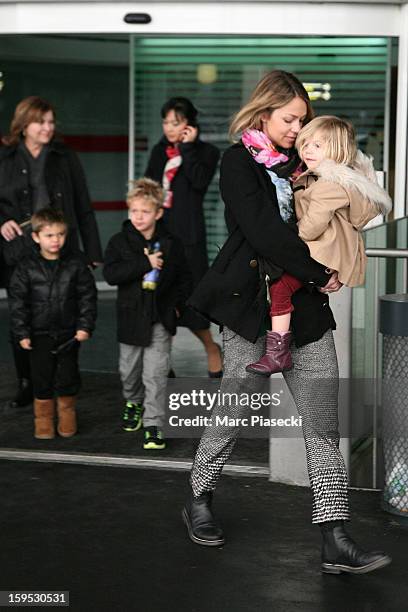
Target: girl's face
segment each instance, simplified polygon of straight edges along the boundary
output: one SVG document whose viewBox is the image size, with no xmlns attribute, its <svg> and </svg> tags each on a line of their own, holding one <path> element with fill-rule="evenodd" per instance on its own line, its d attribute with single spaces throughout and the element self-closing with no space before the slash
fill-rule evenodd
<svg viewBox="0 0 408 612">
<path fill-rule="evenodd" d="M 307 114 L 307 107 L 305 101 L 299 97 L 295 97 L 287 104 L 273 111 L 268 115 L 262 117 L 262 126 L 263 131 L 273 144 L 285 148 L 290 148 L 294 146 L 296 138 L 302 126 Z"/>
<path fill-rule="evenodd" d="M 306 165 L 309 170 L 315 170 L 326 157 L 326 150 L 325 141 L 320 131 L 316 131 L 309 139 L 305 141 L 300 152 L 300 156 Z"/>
<path fill-rule="evenodd" d="M 182 141 L 182 138 L 184 134 L 184 131 L 188 124 L 186 119 L 176 115 L 175 110 L 170 110 L 165 117 L 162 122 L 163 132 L 169 142 L 174 144 Z"/>
<path fill-rule="evenodd" d="M 48 111 L 42 116 L 41 120 L 32 122 L 25 128 L 24 133 L 25 142 L 28 147 L 41 147 L 49 143 L 54 135 L 55 129 L 55 119 L 52 111 Z"/>
</svg>

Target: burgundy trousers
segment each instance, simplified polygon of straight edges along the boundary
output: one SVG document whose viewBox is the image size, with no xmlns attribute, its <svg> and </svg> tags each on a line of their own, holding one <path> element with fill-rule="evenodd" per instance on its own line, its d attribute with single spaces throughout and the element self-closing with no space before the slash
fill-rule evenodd
<svg viewBox="0 0 408 612">
<path fill-rule="evenodd" d="M 286 273 L 284 273 L 277 281 L 273 282 L 270 288 L 271 305 L 270 316 L 277 316 L 291 313 L 294 309 L 291 299 L 292 295 L 304 285 L 296 278 Z"/>
</svg>

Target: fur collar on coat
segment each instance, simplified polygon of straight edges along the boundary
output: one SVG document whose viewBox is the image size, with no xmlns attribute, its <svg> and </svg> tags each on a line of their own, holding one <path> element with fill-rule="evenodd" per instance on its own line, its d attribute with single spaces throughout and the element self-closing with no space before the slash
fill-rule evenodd
<svg viewBox="0 0 408 612">
<path fill-rule="evenodd" d="M 323 180 L 328 182 L 337 183 L 348 191 L 357 191 L 360 196 L 374 204 L 378 209 L 379 214 L 387 214 L 392 209 L 392 202 L 390 197 L 387 193 L 378 183 L 374 167 L 372 162 L 372 158 L 365 155 L 359 150 L 357 153 L 356 159 L 352 167 L 337 163 L 332 160 L 324 160 L 313 173 Z"/>
</svg>

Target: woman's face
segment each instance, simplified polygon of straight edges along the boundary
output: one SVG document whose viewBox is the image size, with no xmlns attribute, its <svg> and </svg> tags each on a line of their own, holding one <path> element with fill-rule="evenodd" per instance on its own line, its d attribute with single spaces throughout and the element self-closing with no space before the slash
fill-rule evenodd
<svg viewBox="0 0 408 612">
<path fill-rule="evenodd" d="M 181 116 L 177 117 L 174 110 L 170 110 L 162 121 L 163 131 L 164 134 L 170 143 L 176 143 L 181 142 L 183 137 L 184 131 L 188 124 L 186 119 L 183 119 Z"/>
<path fill-rule="evenodd" d="M 50 110 L 43 115 L 40 121 L 35 121 L 28 124 L 24 131 L 25 142 L 27 146 L 41 147 L 49 143 L 54 135 L 55 129 L 55 121 L 53 112 Z"/>
<path fill-rule="evenodd" d="M 263 131 L 271 141 L 275 145 L 285 148 L 290 148 L 294 146 L 296 138 L 302 126 L 307 114 L 307 107 L 305 101 L 299 97 L 295 97 L 287 104 L 282 107 L 276 109 L 269 114 L 262 118 Z"/>
</svg>

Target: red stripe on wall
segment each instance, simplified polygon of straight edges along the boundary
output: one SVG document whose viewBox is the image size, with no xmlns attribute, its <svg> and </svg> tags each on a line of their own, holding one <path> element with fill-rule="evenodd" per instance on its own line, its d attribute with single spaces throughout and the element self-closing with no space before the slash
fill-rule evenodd
<svg viewBox="0 0 408 612">
<path fill-rule="evenodd" d="M 129 139 L 127 135 L 64 135 L 64 142 L 73 149 L 80 153 L 127 153 L 129 146 Z M 134 149 L 137 151 L 146 151 L 148 147 L 147 137 L 140 137 L 135 139 L 135 144 Z"/>
<path fill-rule="evenodd" d="M 123 210 L 127 208 L 126 203 L 125 201 L 93 201 L 92 204 L 94 210 L 106 211 L 109 210 Z"/>
</svg>

